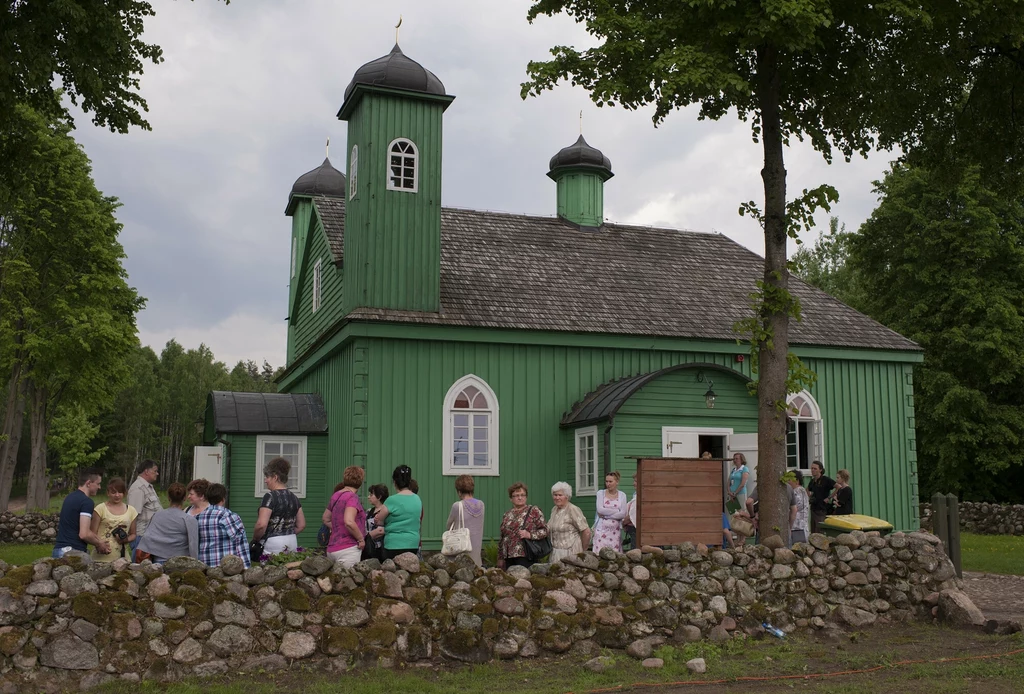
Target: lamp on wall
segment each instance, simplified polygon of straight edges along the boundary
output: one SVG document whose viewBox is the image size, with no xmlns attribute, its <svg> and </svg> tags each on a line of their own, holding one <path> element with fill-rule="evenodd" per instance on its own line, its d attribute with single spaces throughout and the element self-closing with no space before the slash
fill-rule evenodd
<svg viewBox="0 0 1024 694">
<path fill-rule="evenodd" d="M 707 409 L 714 409 L 717 396 L 713 389 L 713 380 L 705 377 L 703 371 L 698 371 L 696 378 L 696 382 L 708 382 L 708 388 L 704 396 Z"/>
</svg>

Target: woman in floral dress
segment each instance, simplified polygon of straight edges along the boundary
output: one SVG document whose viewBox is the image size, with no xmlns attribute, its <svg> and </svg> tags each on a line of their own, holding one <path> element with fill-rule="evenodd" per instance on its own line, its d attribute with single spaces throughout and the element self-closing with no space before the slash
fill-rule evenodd
<svg viewBox="0 0 1024 694">
<path fill-rule="evenodd" d="M 606 489 L 598 491 L 596 498 L 596 515 L 593 536 L 593 552 L 598 553 L 603 547 L 609 547 L 618 552 L 622 552 L 622 536 L 623 520 L 626 516 L 627 508 L 627 499 L 624 492 L 619 491 L 618 486 L 621 475 L 618 471 L 613 471 L 605 476 Z"/>
</svg>

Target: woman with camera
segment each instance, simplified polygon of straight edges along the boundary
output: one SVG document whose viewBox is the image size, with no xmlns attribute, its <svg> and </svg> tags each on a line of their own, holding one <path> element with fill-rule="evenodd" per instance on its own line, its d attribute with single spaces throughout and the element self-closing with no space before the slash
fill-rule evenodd
<svg viewBox="0 0 1024 694">
<path fill-rule="evenodd" d="M 129 546 L 136 536 L 136 519 L 139 512 L 124 501 L 127 491 L 124 480 L 118 476 L 109 481 L 107 489 L 108 501 L 96 505 L 92 516 L 91 531 L 110 544 L 111 550 L 108 554 L 93 554 L 94 562 L 112 562 L 121 557 L 131 558 L 129 554 Z"/>
</svg>

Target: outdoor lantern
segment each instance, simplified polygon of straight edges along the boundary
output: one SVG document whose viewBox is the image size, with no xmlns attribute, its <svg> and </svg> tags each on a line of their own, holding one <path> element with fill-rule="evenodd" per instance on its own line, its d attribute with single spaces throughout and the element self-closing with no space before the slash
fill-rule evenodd
<svg viewBox="0 0 1024 694">
<path fill-rule="evenodd" d="M 707 409 L 712 409 L 715 407 L 715 403 L 717 396 L 713 389 L 713 380 L 705 377 L 703 371 L 698 371 L 695 381 L 700 383 L 707 382 L 708 384 L 708 388 L 704 396 Z"/>
<path fill-rule="evenodd" d="M 709 380 L 709 386 L 707 391 L 704 396 L 707 408 L 712 409 L 715 407 L 715 403 L 717 395 L 713 390 L 713 381 Z"/>
</svg>

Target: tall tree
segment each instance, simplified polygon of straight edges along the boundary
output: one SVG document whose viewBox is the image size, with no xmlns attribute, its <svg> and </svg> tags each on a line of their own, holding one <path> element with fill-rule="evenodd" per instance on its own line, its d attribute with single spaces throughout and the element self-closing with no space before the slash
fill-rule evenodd
<svg viewBox="0 0 1024 694">
<path fill-rule="evenodd" d="M 125 254 L 117 239 L 121 227 L 114 215 L 117 201 L 102 196 L 93 183 L 88 158 L 71 137 L 67 121 L 48 122 L 43 115 L 21 105 L 16 116 L 21 126 L 16 137 L 33 141 L 33 155 L 8 195 L 0 199 L 0 216 L 4 221 L 0 250 L 0 330 L 6 338 L 0 353 L 18 379 L 8 384 L 9 391 L 30 394 L 33 454 L 29 480 L 29 507 L 48 507 L 46 439 L 56 404 L 66 400 L 83 404 L 110 404 L 126 378 L 125 360 L 136 341 L 135 315 L 143 302 L 128 284 L 121 262 Z M 7 507 L 14 464 L 9 449 L 0 458 L 0 508 Z M 3 431 L 12 447 L 21 426 Z M 15 419 L 18 413 L 9 411 L 7 419 Z"/>
<path fill-rule="evenodd" d="M 851 237 L 849 264 L 863 281 L 865 309 L 871 316 L 920 343 L 925 350 L 925 363 L 916 370 L 915 394 L 919 468 L 923 492 L 957 492 L 970 499 L 1024 501 L 1024 286 L 1024 205 L 1017 196 L 999 194 L 982 183 L 979 169 L 933 171 L 897 165 L 877 187 L 882 201 L 858 234 Z"/>
<path fill-rule="evenodd" d="M 985 61 L 1013 61 L 1013 56 L 987 51 L 994 16 L 1013 46 L 1021 46 L 1024 8 L 1015 2 L 925 0 L 914 3 L 823 0 L 765 0 L 758 2 L 719 0 L 535 0 L 528 19 L 565 12 L 584 24 L 600 44 L 582 51 L 564 45 L 552 48 L 552 61 L 529 63 L 523 97 L 552 88 L 563 78 L 588 90 L 595 102 L 633 109 L 653 103 L 655 125 L 676 108 L 699 103 L 699 118 L 719 119 L 734 109 L 740 119 L 751 122 L 751 133 L 763 148 L 763 208 L 747 202 L 740 208 L 760 220 L 765 234 L 765 266 L 752 321 L 743 326 L 750 332 L 758 370 L 758 486 L 764 535 L 780 533 L 787 523 L 785 495 L 778 481 L 786 467 L 784 398 L 795 384 L 789 376 L 789 318 L 799 315 L 799 306 L 788 290 L 787 239 L 813 223 L 810 214 L 838 199 L 835 190 L 823 185 L 788 201 L 784 152 L 790 137 L 805 138 L 830 162 L 835 148 L 849 159 L 854 152 L 865 154 L 874 146 L 917 145 L 934 124 L 952 119 Z"/>
</svg>

